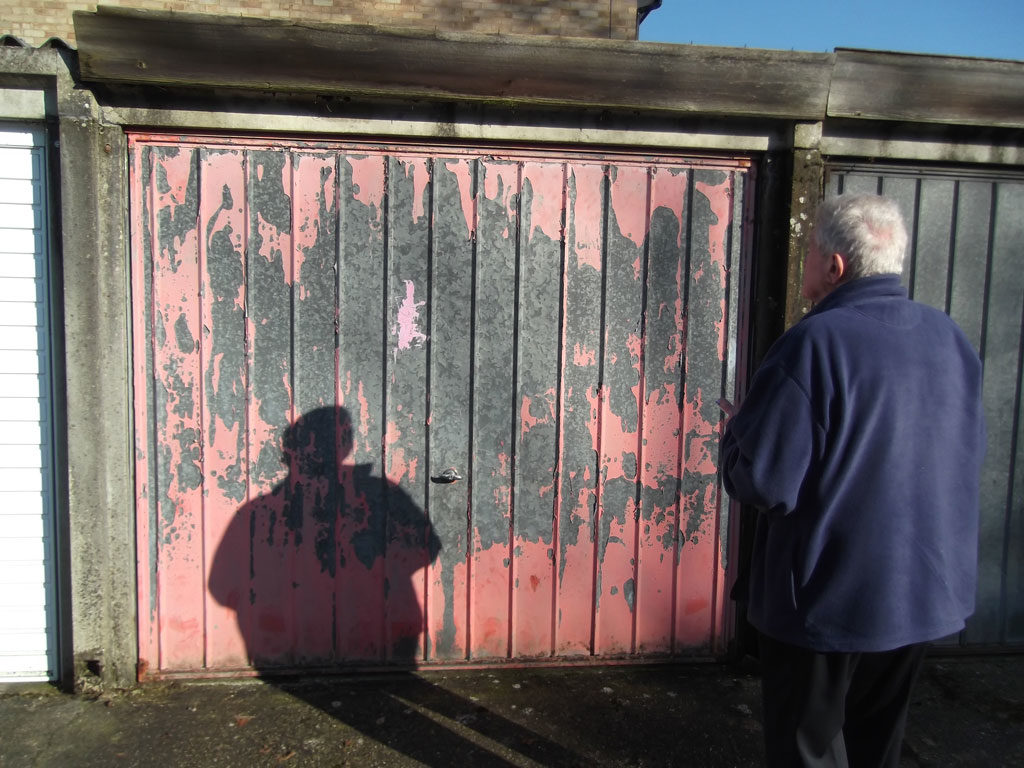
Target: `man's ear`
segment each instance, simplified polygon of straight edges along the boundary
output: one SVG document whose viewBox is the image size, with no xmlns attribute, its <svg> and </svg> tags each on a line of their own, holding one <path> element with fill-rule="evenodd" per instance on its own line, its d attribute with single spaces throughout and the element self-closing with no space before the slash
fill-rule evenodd
<svg viewBox="0 0 1024 768">
<path fill-rule="evenodd" d="M 829 281 L 834 285 L 838 285 L 841 282 L 846 271 L 845 259 L 840 253 L 834 253 L 829 257 L 828 274 Z"/>
</svg>

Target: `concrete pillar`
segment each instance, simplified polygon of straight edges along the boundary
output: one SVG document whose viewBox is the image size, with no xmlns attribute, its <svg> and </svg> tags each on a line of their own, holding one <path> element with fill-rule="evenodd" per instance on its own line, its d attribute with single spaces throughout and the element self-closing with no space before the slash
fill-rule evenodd
<svg viewBox="0 0 1024 768">
<path fill-rule="evenodd" d="M 785 321 L 786 328 L 790 327 L 801 318 L 810 306 L 801 296 L 802 273 L 803 261 L 809 242 L 809 233 L 815 211 L 823 196 L 824 180 L 823 163 L 820 148 L 822 132 L 822 122 L 798 123 L 794 126 L 792 182 L 790 206 L 790 219 Z"/>
<path fill-rule="evenodd" d="M 64 321 L 67 493 L 66 499 L 68 578 L 74 683 L 79 689 L 94 683 L 125 685 L 136 680 L 137 643 L 134 503 L 129 352 L 129 303 L 127 253 L 127 146 L 121 126 L 104 124 L 90 90 L 76 89 L 68 71 L 58 75 L 59 166 L 62 232 L 61 239 Z M 64 52 L 68 65 L 74 67 L 74 52 Z"/>
</svg>

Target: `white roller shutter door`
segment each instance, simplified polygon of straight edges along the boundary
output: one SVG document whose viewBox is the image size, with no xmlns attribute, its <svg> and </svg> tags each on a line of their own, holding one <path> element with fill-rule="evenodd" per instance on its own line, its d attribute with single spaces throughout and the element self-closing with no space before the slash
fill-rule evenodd
<svg viewBox="0 0 1024 768">
<path fill-rule="evenodd" d="M 41 128 L 0 122 L 0 682 L 53 680 L 56 676 L 56 622 L 54 534 L 52 414 L 48 290 L 48 248 L 45 135 Z"/>
</svg>

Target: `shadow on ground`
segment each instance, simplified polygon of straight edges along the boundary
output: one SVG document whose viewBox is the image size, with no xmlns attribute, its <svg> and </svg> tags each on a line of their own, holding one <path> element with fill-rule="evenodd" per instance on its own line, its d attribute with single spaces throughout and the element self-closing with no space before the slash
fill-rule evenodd
<svg viewBox="0 0 1024 768">
<path fill-rule="evenodd" d="M 754 671 L 723 665 L 695 664 L 672 666 L 501 669 L 267 683 L 256 682 L 163 683 L 111 694 L 70 696 L 39 688 L 10 690 L 0 696 L 0 766 L 159 766 L 163 768 L 222 766 L 628 766 L 632 768 L 691 766 L 702 768 L 761 765 L 759 682 Z M 902 765 L 906 768 L 921 766 L 1024 766 L 1024 656 L 934 659 L 928 662 L 913 704 Z"/>
</svg>

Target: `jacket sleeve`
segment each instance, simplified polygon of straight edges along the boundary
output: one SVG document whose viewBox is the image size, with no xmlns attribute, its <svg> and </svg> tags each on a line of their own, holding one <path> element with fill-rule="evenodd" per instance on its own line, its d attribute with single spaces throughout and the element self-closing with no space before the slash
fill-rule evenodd
<svg viewBox="0 0 1024 768">
<path fill-rule="evenodd" d="M 747 396 L 739 410 L 728 423 L 720 445 L 720 465 L 726 491 L 740 502 L 757 506 L 777 514 L 786 514 L 794 510 L 812 462 L 816 434 L 821 431 L 814 417 L 810 401 L 804 390 L 779 365 L 770 365 L 758 371 Z"/>
</svg>

